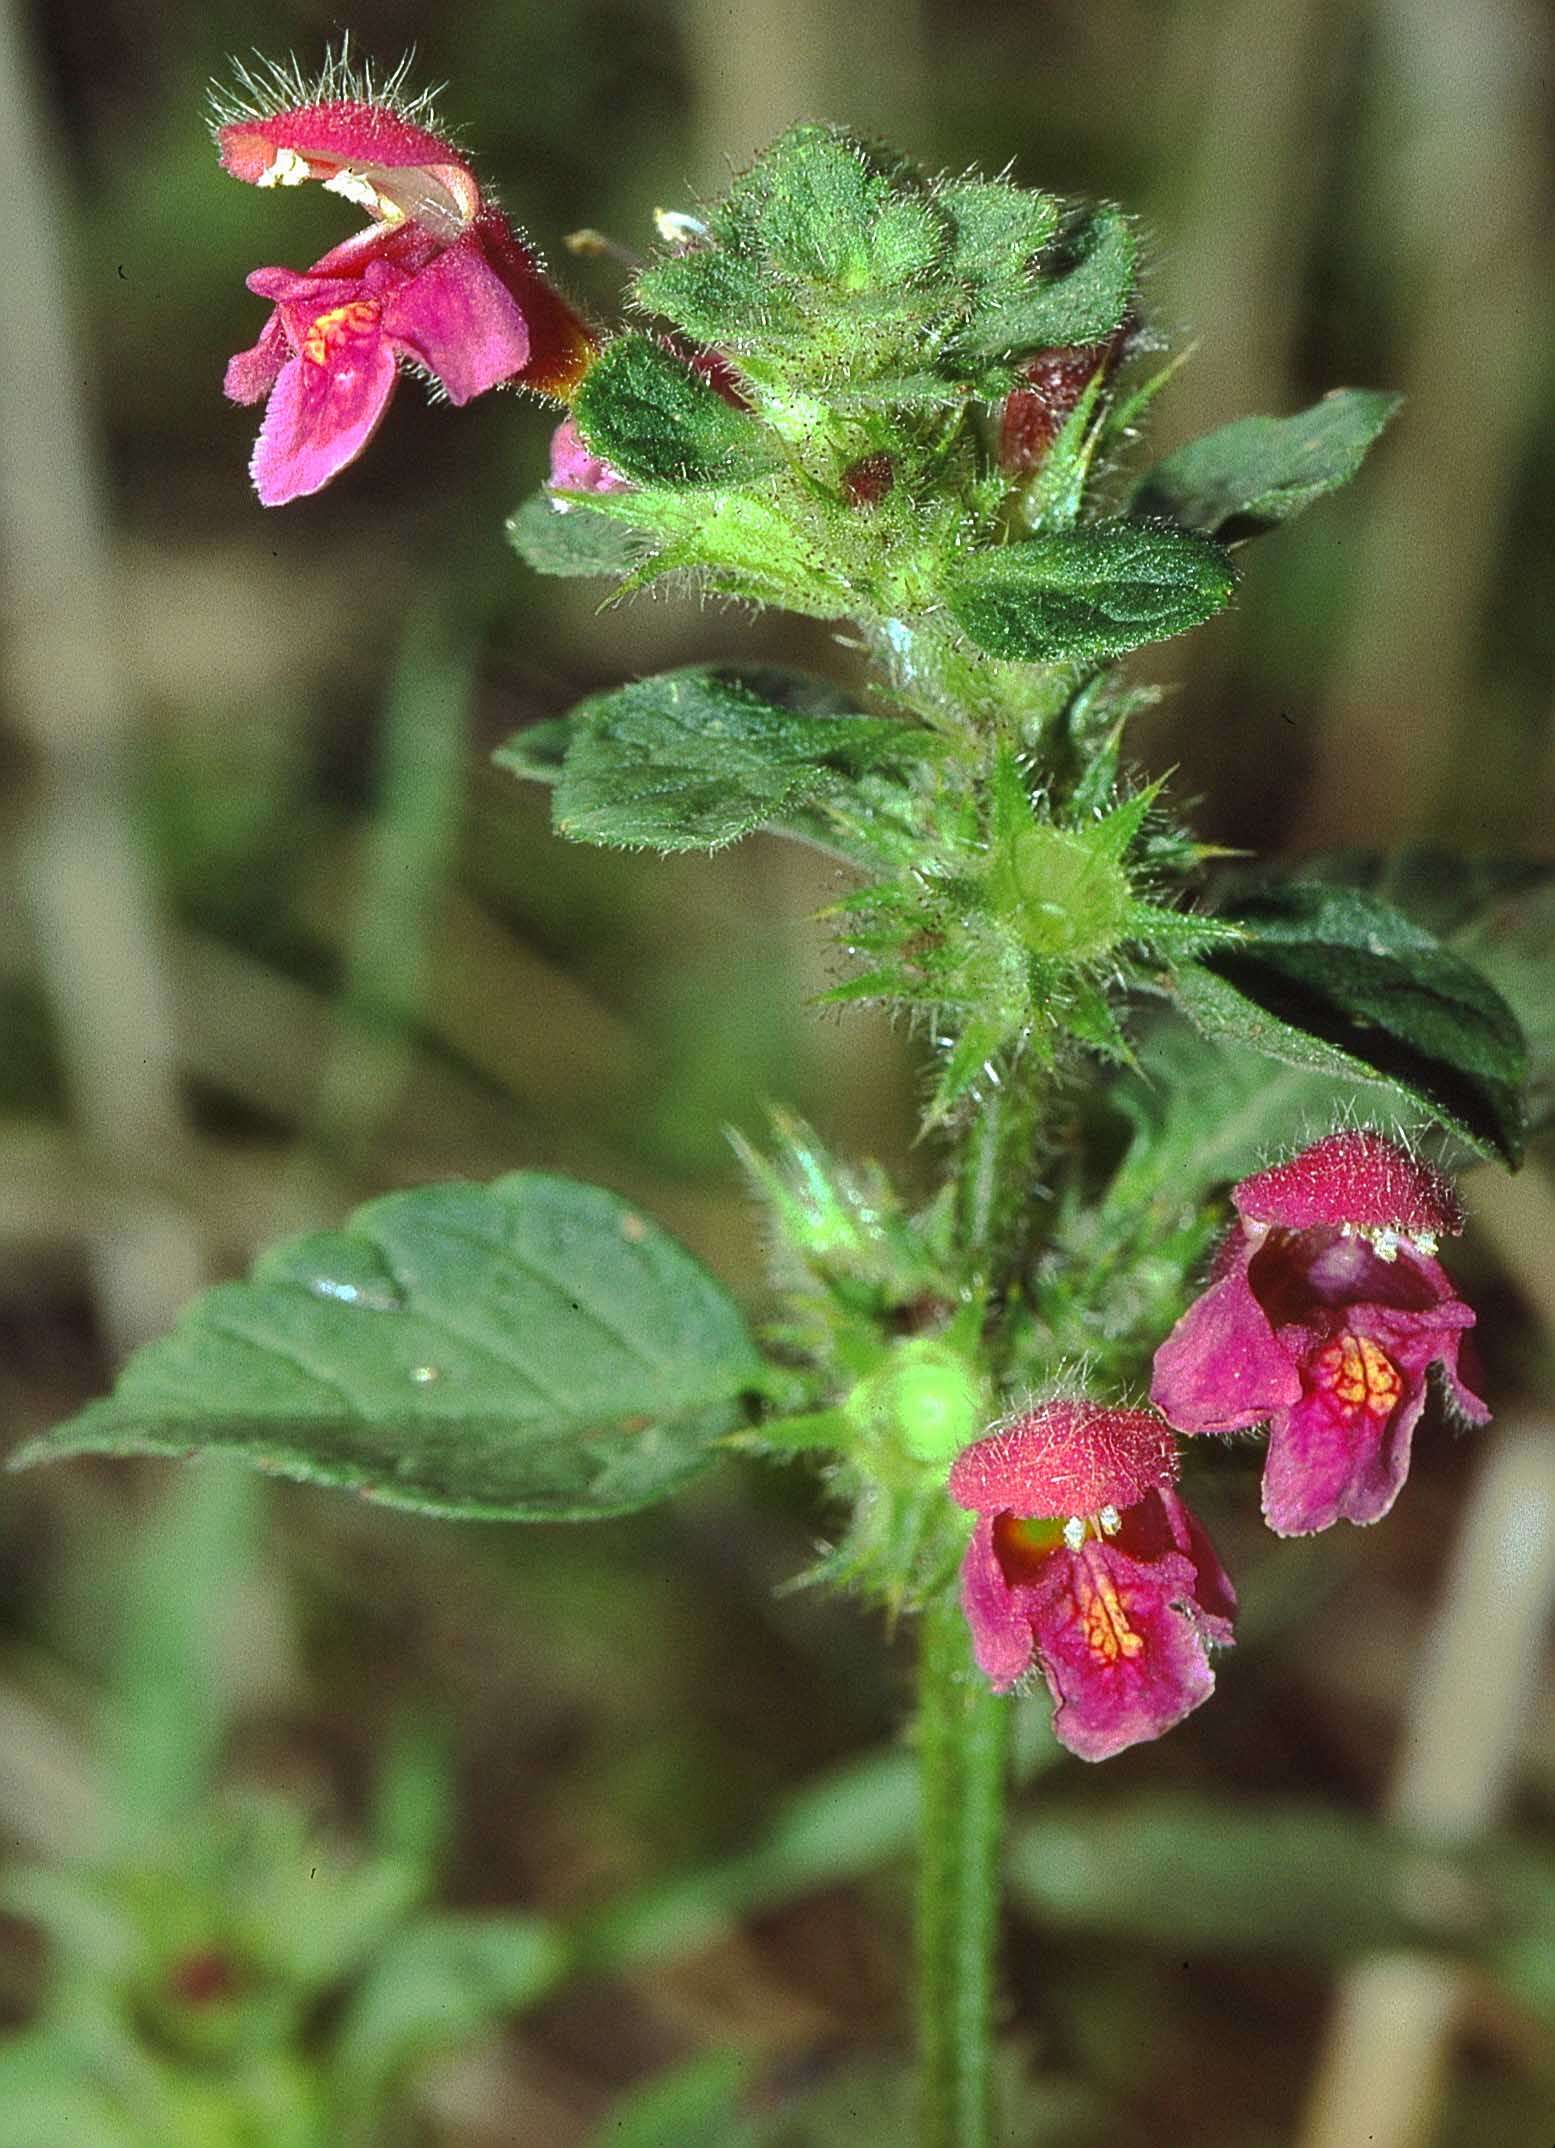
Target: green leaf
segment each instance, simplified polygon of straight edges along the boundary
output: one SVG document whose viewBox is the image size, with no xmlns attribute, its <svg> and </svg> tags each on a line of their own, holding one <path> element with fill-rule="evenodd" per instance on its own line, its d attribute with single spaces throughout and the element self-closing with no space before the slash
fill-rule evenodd
<svg viewBox="0 0 1555 2148">
<path fill-rule="evenodd" d="M 1270 530 L 1350 480 L 1400 405 L 1401 397 L 1384 391 L 1335 389 L 1309 410 L 1285 418 L 1251 417 L 1236 421 L 1182 447 L 1145 474 L 1135 492 L 1130 512 L 1166 519 L 1230 542 Z"/>
<path fill-rule="evenodd" d="M 1010 1874 L 1016 1897 L 1044 1924 L 1142 1941 L 1175 1951 L 1280 1950 L 1331 1960 L 1372 1948 L 1440 1938 L 1404 1907 L 1414 1897 L 1430 1900 L 1430 1891 L 1409 1886 L 1409 1871 L 1419 1849 L 1370 1820 L 1315 1805 L 1269 1804 L 1239 1815 L 1220 1800 L 1159 1794 L 1110 1802 L 1099 1808 L 1055 1809 L 1019 1827 L 1011 1847 Z M 1444 1898 L 1456 1902 L 1470 1877 L 1448 1860 L 1446 1873 L 1460 1882 Z"/>
<path fill-rule="evenodd" d="M 493 761 L 510 772 L 528 780 L 549 784 L 559 782 L 567 753 L 575 734 L 575 718 L 570 715 L 528 724 L 492 753 Z"/>
<path fill-rule="evenodd" d="M 1028 289 L 1013 297 L 999 282 L 991 282 L 986 295 L 957 339 L 956 349 L 975 359 L 1090 344 L 1110 336 L 1125 319 L 1135 289 L 1136 247 L 1132 230 L 1122 212 L 1103 203 L 1076 212 L 1036 266 L 1036 274 Z"/>
<path fill-rule="evenodd" d="M 757 2128 L 740 2110 L 746 2063 L 740 2053 L 711 2051 L 679 2064 L 617 2100 L 592 2138 L 593 2148 L 757 2148 Z"/>
<path fill-rule="evenodd" d="M 296 1239 L 262 1256 L 250 1281 L 218 1286 L 195 1300 L 173 1334 L 134 1353 L 113 1394 L 20 1450 L 16 1466 L 85 1453 L 188 1455 L 203 1449 L 231 1452 L 277 1472 L 440 1516 L 497 1519 L 586 1519 L 627 1512 L 669 1495 L 708 1463 L 759 1366 L 742 1318 L 725 1291 L 672 1239 L 611 1193 L 560 1178 L 520 1173 L 483 1186 L 459 1182 L 386 1196 L 358 1210 L 345 1229 Z"/>
<path fill-rule="evenodd" d="M 1416 923 L 1432 931 L 1475 968 L 1503 997 L 1524 1033 L 1530 1059 L 1526 1099 L 1531 1132 L 1555 1123 L 1555 994 L 1550 991 L 1550 965 L 1555 943 L 1555 864 L 1526 855 L 1464 854 L 1433 844 L 1417 844 L 1383 854 L 1356 849 L 1316 855 L 1304 862 L 1303 875 L 1356 888 L 1391 902 Z"/>
<path fill-rule="evenodd" d="M 561 577 L 626 577 L 652 553 L 653 539 L 627 524 L 578 501 L 559 500 L 545 487 L 510 515 L 505 528 L 511 545 L 527 565 L 539 573 Z"/>
<path fill-rule="evenodd" d="M 90 1869 L 79 1865 L 62 1869 L 12 1864 L 0 1877 L 0 1915 L 37 1924 L 64 1967 L 88 1983 L 111 1984 L 131 1975 L 142 1939 L 128 1910 L 110 1896 Z"/>
<path fill-rule="evenodd" d="M 1227 915 L 1248 936 L 1242 944 L 1214 950 L 1179 972 L 1174 989 L 1186 1012 L 1211 1036 L 1227 1036 L 1296 1066 L 1394 1084 L 1479 1152 L 1516 1164 L 1522 1149 L 1527 1052 L 1522 1032 L 1510 1008 L 1480 972 L 1390 905 L 1354 888 L 1292 882 L 1246 900 Z"/>
<path fill-rule="evenodd" d="M 945 229 L 907 161 L 825 125 L 807 124 L 791 129 L 774 143 L 731 191 L 730 206 L 740 218 L 748 219 L 769 259 L 779 270 L 848 298 L 914 286 L 934 267 L 945 249 Z"/>
<path fill-rule="evenodd" d="M 353 1992 L 340 2024 L 332 2062 L 339 2092 L 352 2110 L 364 2116 L 411 2069 L 470 2040 L 505 2017 L 535 2005 L 555 1988 L 569 1963 L 569 1949 L 559 1933 L 537 1919 L 443 1915 L 411 1924 L 390 1938 Z"/>
<path fill-rule="evenodd" d="M 577 713 L 555 796 L 555 826 L 571 839 L 618 847 L 648 847 L 664 852 L 716 848 L 847 785 L 851 776 L 873 768 L 899 766 L 934 749 L 934 735 L 891 720 L 850 713 L 835 690 L 822 681 L 776 670 L 691 667 L 638 682 L 587 702 Z M 498 761 L 530 773 L 503 748 Z"/>
<path fill-rule="evenodd" d="M 223 1667 L 233 1645 L 232 1612 L 254 1570 L 262 1524 L 261 1487 L 244 1472 L 226 1465 L 185 1476 L 172 1485 L 136 1544 L 121 1593 L 119 1652 L 102 1732 L 113 1820 L 124 1842 L 148 1837 L 182 1822 L 208 1790 L 234 1705 L 231 1672 Z"/>
<path fill-rule="evenodd" d="M 1257 1170 L 1276 1152 L 1294 1150 L 1337 1126 L 1369 1114 L 1412 1129 L 1425 1121 L 1414 1098 L 1391 1086 L 1379 1087 L 1352 1074 L 1338 1076 L 1291 1064 L 1273 1068 L 1265 1054 L 1222 1037 L 1214 1040 L 1165 1010 L 1137 1043 L 1138 1072 L 1115 1083 L 1109 1096 L 1135 1127 L 1135 1139 L 1109 1194 L 1109 1206 L 1121 1211 L 1159 1202 L 1164 1221 L 1215 1189 Z"/>
<path fill-rule="evenodd" d="M 1555 991 L 1551 990 L 1552 957 L 1555 953 L 1555 872 L 1546 861 L 1516 868 L 1524 879 L 1532 872 L 1537 880 L 1501 897 L 1454 935 L 1454 947 L 1484 975 L 1509 1004 L 1528 1042 L 1530 1074 L 1527 1102 L 1531 1127 L 1542 1132 L 1555 1122 Z"/>
<path fill-rule="evenodd" d="M 420 1876 L 429 1888 L 455 1830 L 456 1818 L 450 1737 L 429 1719 L 408 1716 L 395 1723 L 372 1790 L 369 1838 L 377 1854 Z"/>
<path fill-rule="evenodd" d="M 1209 539 L 1166 527 L 1114 519 L 968 554 L 954 567 L 944 593 L 951 615 L 976 645 L 995 657 L 1017 661 L 1094 662 L 1117 656 L 1146 643 L 1163 640 L 1209 619 L 1230 601 L 1236 578 L 1226 553 Z"/>
<path fill-rule="evenodd" d="M 1495 938 L 1502 913 L 1517 908 L 1514 898 L 1555 887 L 1555 866 L 1548 861 L 1519 855 L 1467 854 L 1433 843 L 1419 843 L 1382 853 L 1355 848 L 1314 854 L 1303 862 L 1303 877 L 1355 887 L 1387 901 L 1440 938 L 1461 943 L 1460 952 L 1483 931 Z"/>
<path fill-rule="evenodd" d="M 968 402 L 972 392 L 968 383 L 925 369 L 915 369 L 892 373 L 866 374 L 841 382 L 825 391 L 829 410 L 846 415 L 896 409 L 954 409 Z"/>
<path fill-rule="evenodd" d="M 133 2116 L 101 2085 L 89 2077 L 85 2066 L 91 2057 L 69 2033 L 38 2027 L 0 2041 L 0 2148 L 142 2148 L 146 2137 Z"/>
<path fill-rule="evenodd" d="M 937 187 L 934 200 L 953 222 L 954 234 L 950 265 L 978 294 L 1022 281 L 1034 257 L 1053 238 L 1059 221 L 1059 203 L 1051 196 L 1021 188 L 1005 180 L 967 179 L 954 180 Z"/>
<path fill-rule="evenodd" d="M 708 213 L 705 237 L 669 258 L 653 262 L 636 280 L 638 303 L 662 313 L 692 338 L 752 358 L 752 379 L 798 381 L 828 388 L 844 377 L 856 389 L 862 377 L 916 366 L 939 325 L 964 307 L 964 286 L 947 265 L 953 233 L 921 175 L 907 162 L 832 127 L 802 124 L 779 138 Z"/>
<path fill-rule="evenodd" d="M 691 570 L 718 592 L 759 602 L 775 603 L 822 618 L 836 617 L 849 609 L 851 588 L 818 551 L 813 529 L 797 525 L 789 502 L 736 490 L 648 488 L 597 496 L 593 512 L 652 535 L 661 547 L 647 556 L 622 590 L 626 594 L 665 574 Z"/>
<path fill-rule="evenodd" d="M 910 1854 L 918 1815 L 920 1792 L 910 1754 L 886 1749 L 842 1764 L 790 1794 L 767 1827 L 748 1850 L 619 1897 L 598 1915 L 582 1936 L 583 1957 L 593 1972 L 615 1976 L 717 1942 L 746 1917 L 851 1882 Z"/>
<path fill-rule="evenodd" d="M 803 341 L 805 320 L 786 292 L 774 282 L 770 269 L 752 237 L 730 230 L 728 217 L 714 211 L 714 232 L 710 241 L 650 263 L 636 278 L 633 292 L 640 304 L 668 319 L 690 339 L 734 353 L 769 352 Z"/>
<path fill-rule="evenodd" d="M 750 414 L 731 405 L 686 362 L 646 335 L 630 332 L 610 340 L 585 376 L 574 403 L 574 415 L 587 445 L 628 478 L 645 485 L 690 486 L 734 483 L 775 467 L 779 458 L 774 444 Z"/>
</svg>

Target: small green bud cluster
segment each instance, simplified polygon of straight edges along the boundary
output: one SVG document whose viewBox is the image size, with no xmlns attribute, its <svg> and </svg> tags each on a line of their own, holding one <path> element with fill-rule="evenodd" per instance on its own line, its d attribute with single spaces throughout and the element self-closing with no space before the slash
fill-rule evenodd
<svg viewBox="0 0 1555 2148">
<path fill-rule="evenodd" d="M 1057 347 L 1111 348 L 1135 303 L 1135 246 L 1129 223 L 1111 207 L 1065 210 L 1054 197 L 1000 180 L 931 180 L 904 160 L 827 127 L 803 126 L 782 137 L 703 218 L 675 223 L 673 244 L 636 277 L 635 302 L 664 325 L 607 342 L 576 394 L 573 417 L 589 452 L 624 482 L 577 503 L 633 534 L 633 582 L 688 569 L 722 592 L 877 625 L 946 616 L 977 655 L 1019 663 L 1100 659 L 1198 622 L 1227 601 L 1233 581 L 1223 552 L 1207 539 L 1158 523 L 1112 521 L 1047 550 L 1006 546 L 1012 498 L 1025 531 L 1062 531 L 1077 520 L 1084 477 L 1102 435 L 1099 395 L 1076 385 L 1083 420 L 1048 457 L 1068 480 L 1000 469 L 998 415 L 1034 357 Z M 516 535 L 541 565 L 556 563 L 533 514 Z"/>
<path fill-rule="evenodd" d="M 1076 207 L 1003 179 L 931 178 L 905 159 L 825 126 L 788 132 L 701 215 L 660 221 L 661 245 L 631 289 L 645 324 L 606 340 L 579 386 L 548 489 L 513 518 L 514 543 L 546 572 L 619 574 L 625 592 L 666 574 L 727 595 L 850 622 L 874 673 L 862 697 L 772 670 L 689 669 L 616 690 L 503 751 L 510 767 L 556 785 L 555 825 L 573 839 L 668 850 L 716 846 L 764 827 L 824 846 L 855 876 L 833 911 L 851 968 L 828 997 L 905 1010 L 936 1053 L 926 1123 L 962 1122 L 1028 1059 L 1059 1073 L 1087 1053 L 1127 1061 L 1126 1000 L 1140 989 L 1173 992 L 1198 1021 L 1245 1022 L 1215 965 L 1237 961 L 1264 1007 L 1263 967 L 1243 961 L 1244 925 L 1194 914 L 1182 900 L 1205 855 L 1166 815 L 1158 785 L 1131 784 L 1121 756 L 1125 723 L 1151 697 L 1119 683 L 1116 660 L 1210 618 L 1230 601 L 1236 581 L 1227 545 L 1287 519 L 1349 477 L 1394 407 L 1389 396 L 1346 390 L 1299 418 L 1240 420 L 1128 481 L 1121 474 L 1143 411 L 1172 368 L 1131 380 L 1132 363 L 1148 348 L 1131 226 L 1113 207 Z"/>
<path fill-rule="evenodd" d="M 1117 739 L 1133 701 L 1106 681 L 1113 658 L 1205 619 L 1229 600 L 1234 578 L 1225 549 L 1199 531 L 1098 506 L 1097 486 L 1141 396 L 1116 401 L 1116 374 L 1138 310 L 1134 237 L 1113 208 L 1074 209 L 1003 179 L 932 180 L 906 162 L 827 127 L 803 126 L 782 137 L 705 215 L 672 224 L 665 249 L 636 278 L 633 297 L 660 325 L 608 340 L 577 391 L 572 422 L 604 490 L 558 492 L 514 518 L 519 548 L 550 571 L 623 570 L 627 589 L 678 572 L 722 593 L 857 622 L 883 673 L 875 715 L 835 707 L 812 720 L 791 686 L 685 674 L 623 690 L 579 710 L 555 776 L 529 753 L 515 766 L 557 782 L 557 826 L 575 838 L 679 848 L 778 823 L 838 850 L 866 879 L 838 908 L 858 971 L 833 995 L 907 1007 L 944 1049 L 930 1120 L 954 1111 L 999 1057 L 1029 1045 L 1051 1063 L 1067 1038 L 1118 1056 L 1124 1048 L 1106 993 L 1201 946 L 1206 935 L 1159 895 L 1169 837 L 1150 794 L 1120 788 Z"/>
</svg>

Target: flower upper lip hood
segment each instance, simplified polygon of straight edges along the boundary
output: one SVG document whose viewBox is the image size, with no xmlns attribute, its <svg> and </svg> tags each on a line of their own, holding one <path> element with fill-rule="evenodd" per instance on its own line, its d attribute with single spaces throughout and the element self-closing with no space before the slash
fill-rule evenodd
<svg viewBox="0 0 1555 2148">
<path fill-rule="evenodd" d="M 229 122 L 215 130 L 222 166 L 231 176 L 261 187 L 289 186 L 315 179 L 387 221 L 406 216 L 449 237 L 472 222 L 483 201 L 474 173 L 443 140 L 385 108 L 354 99 L 326 100 L 255 119 Z"/>
<path fill-rule="evenodd" d="M 1147 1491 L 1172 1485 L 1179 1465 L 1171 1430 L 1154 1412 L 1123 1410 L 1081 1400 L 1055 1400 L 1043 1404 L 1007 1427 L 994 1430 L 963 1451 L 951 1469 L 948 1488 L 958 1504 L 984 1514 L 1006 1511 L 1027 1517 L 1066 1518 L 1133 1506 Z"/>
<path fill-rule="evenodd" d="M 408 60 L 380 81 L 371 67 L 355 67 L 347 39 L 311 82 L 294 67 L 263 63 L 257 71 L 238 64 L 235 90 L 212 89 L 213 131 L 222 167 L 234 178 L 261 187 L 294 186 L 315 179 L 389 223 L 409 217 L 446 240 L 473 222 L 483 203 L 482 189 L 466 157 L 437 122 L 430 95 L 405 95 Z"/>
<path fill-rule="evenodd" d="M 1268 1421 L 1271 1435 L 1263 1483 L 1264 1518 L 1281 1535 L 1308 1534 L 1341 1519 L 1366 1525 L 1387 1513 L 1407 1476 L 1413 1432 L 1425 1404 L 1427 1370 L 1436 1364 L 1459 1411 L 1474 1423 L 1490 1414 L 1460 1370 L 1460 1355 L 1476 1317 L 1434 1256 L 1439 1235 L 1462 1228 L 1456 1193 L 1440 1173 L 1373 1129 L 1340 1132 L 1239 1183 L 1232 1195 L 1238 1218 L 1219 1251 L 1210 1285 L 1187 1309 L 1156 1353 L 1151 1398 L 1176 1427 L 1188 1433 L 1237 1431 Z"/>
<path fill-rule="evenodd" d="M 1441 1172 L 1373 1129 L 1338 1131 L 1289 1159 L 1243 1179 L 1233 1190 L 1233 1204 L 1243 1221 L 1299 1230 L 1324 1225 L 1363 1231 L 1388 1231 L 1408 1236 L 1456 1235 L 1463 1227 L 1462 1210 L 1454 1188 Z"/>
</svg>

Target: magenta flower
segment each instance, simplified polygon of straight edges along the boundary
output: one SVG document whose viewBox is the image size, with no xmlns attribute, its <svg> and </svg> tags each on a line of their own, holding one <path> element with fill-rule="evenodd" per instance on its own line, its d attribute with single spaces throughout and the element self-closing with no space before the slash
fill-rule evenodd
<svg viewBox="0 0 1555 2148">
<path fill-rule="evenodd" d="M 315 180 L 369 211 L 374 222 L 302 273 L 266 267 L 248 277 L 248 287 L 275 307 L 257 344 L 229 362 L 225 392 L 240 403 L 269 398 L 250 469 L 262 503 L 275 506 L 319 489 L 361 453 L 386 412 L 402 365 L 429 375 L 456 405 L 509 381 L 564 399 L 596 350 L 593 335 L 544 277 L 537 259 L 483 194 L 473 172 L 451 143 L 424 124 L 422 107 L 397 103 L 392 88 L 377 99 L 335 66 L 318 96 L 281 77 L 256 93 L 255 108 L 229 111 L 215 132 L 222 164 L 232 175 L 264 188 Z"/>
<path fill-rule="evenodd" d="M 1171 1728 L 1209 1696 L 1214 1687 L 1207 1646 L 1231 1643 L 1236 1597 L 1203 1529 L 1174 1490 L 1178 1456 L 1170 1430 L 1154 1413 L 1054 1400 L 979 1440 L 957 1457 L 948 1484 L 953 1498 L 979 1515 L 962 1569 L 962 1596 L 977 1662 L 997 1692 L 1007 1692 L 1036 1665 L 1055 1700 L 1054 1731 L 1082 1759 L 1100 1760 Z"/>
<path fill-rule="evenodd" d="M 594 454 L 584 441 L 574 418 L 569 415 L 554 431 L 550 446 L 549 487 L 565 491 L 601 494 L 632 489 L 629 481 L 605 459 Z M 558 511 L 565 511 L 570 502 L 558 499 L 551 503 Z"/>
<path fill-rule="evenodd" d="M 1459 1376 L 1459 1351 L 1476 1318 L 1434 1256 L 1440 1235 L 1461 1230 L 1462 1216 L 1453 1188 L 1440 1174 L 1374 1130 L 1335 1133 L 1286 1162 L 1242 1180 L 1232 1191 L 1238 1219 L 1220 1250 L 1210 1287 L 1187 1310 L 1156 1354 L 1152 1398 L 1176 1427 L 1190 1433 L 1235 1431 L 1270 1422 L 1262 1507 L 1270 1527 L 1283 1537 L 1312 1533 L 1342 1518 L 1362 1525 L 1380 1519 L 1390 1508 L 1408 1472 L 1412 1434 L 1424 1404 L 1428 1367 L 1439 1364 L 1451 1399 L 1470 1421 L 1484 1423 L 1490 1412 Z"/>
</svg>

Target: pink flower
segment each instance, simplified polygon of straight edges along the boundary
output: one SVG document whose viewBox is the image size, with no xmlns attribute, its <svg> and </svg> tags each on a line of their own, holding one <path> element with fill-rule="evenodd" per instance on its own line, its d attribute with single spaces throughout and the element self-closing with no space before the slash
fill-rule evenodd
<svg viewBox="0 0 1555 2148">
<path fill-rule="evenodd" d="M 548 486 L 567 491 L 600 494 L 632 489 L 629 481 L 605 459 L 594 454 L 584 441 L 574 418 L 569 415 L 556 429 L 551 440 Z M 552 504 L 559 511 L 564 511 L 570 503 L 556 499 Z"/>
<path fill-rule="evenodd" d="M 1427 1368 L 1438 1364 L 1457 1407 L 1474 1423 L 1487 1421 L 1489 1410 L 1459 1377 L 1459 1349 L 1475 1318 L 1434 1256 L 1439 1236 L 1462 1229 L 1455 1191 L 1441 1175 L 1374 1130 L 1339 1132 L 1233 1188 L 1238 1219 L 1218 1254 L 1211 1286 L 1188 1309 L 1156 1354 L 1152 1398 L 1176 1427 L 1189 1433 L 1234 1431 L 1270 1422 L 1262 1504 L 1269 1526 L 1282 1536 L 1312 1533 L 1342 1518 L 1365 1525 L 1387 1513 L 1407 1475 L 1413 1430 L 1424 1405 Z"/>
<path fill-rule="evenodd" d="M 1056 1702 L 1053 1730 L 1081 1758 L 1100 1760 L 1171 1728 L 1209 1696 L 1214 1686 L 1207 1645 L 1231 1643 L 1235 1593 L 1198 1521 L 1174 1491 L 1178 1459 L 1170 1430 L 1154 1413 L 1054 1400 L 974 1443 L 956 1459 L 948 1484 L 953 1498 L 979 1515 L 962 1569 L 962 1596 L 977 1662 L 997 1692 L 1007 1692 L 1036 1665 Z"/>
<path fill-rule="evenodd" d="M 337 63 L 324 87 L 354 92 L 308 97 L 279 75 L 256 94 L 255 108 L 230 112 L 215 132 L 222 164 L 232 175 L 264 188 L 315 180 L 369 211 L 374 222 L 302 273 L 267 267 L 248 277 L 249 288 L 275 305 L 258 343 L 228 365 L 225 391 L 235 401 L 269 400 L 250 469 L 262 503 L 275 506 L 319 489 L 360 454 L 384 415 L 403 364 L 432 376 L 456 405 L 508 381 L 564 398 L 594 356 L 594 337 L 542 275 L 539 261 L 482 193 L 472 169 L 446 139 L 423 124 L 423 108 L 360 94 Z"/>
</svg>

